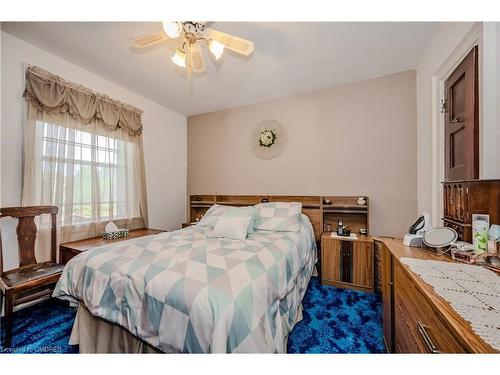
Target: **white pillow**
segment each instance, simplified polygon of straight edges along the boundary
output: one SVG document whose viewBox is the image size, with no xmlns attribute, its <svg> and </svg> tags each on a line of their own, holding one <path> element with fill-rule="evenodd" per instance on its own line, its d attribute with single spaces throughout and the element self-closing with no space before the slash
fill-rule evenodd
<svg viewBox="0 0 500 375">
<path fill-rule="evenodd" d="M 236 216 L 246 216 L 251 215 L 252 222 L 248 229 L 248 233 L 252 233 L 254 230 L 254 223 L 253 223 L 255 211 L 255 207 L 251 206 L 239 207 L 214 204 L 206 212 L 198 223 L 198 225 L 205 226 L 214 229 L 221 217 L 225 216 L 229 209 L 232 211 L 231 215 Z"/>
<path fill-rule="evenodd" d="M 223 215 L 228 207 L 216 204 L 213 204 L 202 217 L 198 223 L 198 225 L 205 226 L 213 229 L 222 215 Z"/>
<path fill-rule="evenodd" d="M 251 221 L 251 218 L 238 218 L 222 217 L 218 222 L 211 235 L 211 237 L 220 237 L 232 239 L 237 240 L 245 240 L 247 236 L 248 232 L 248 227 Z"/>
</svg>

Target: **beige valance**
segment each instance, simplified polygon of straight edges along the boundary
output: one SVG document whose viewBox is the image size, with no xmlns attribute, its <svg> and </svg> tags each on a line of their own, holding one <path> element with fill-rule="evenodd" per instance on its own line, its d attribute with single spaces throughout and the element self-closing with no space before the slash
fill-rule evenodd
<svg viewBox="0 0 500 375">
<path fill-rule="evenodd" d="M 94 122 L 110 130 L 121 129 L 133 136 L 142 134 L 142 110 L 118 101 L 71 82 L 67 81 L 56 75 L 35 66 L 29 66 L 26 70 L 26 79 L 25 90 L 23 95 L 27 101 L 36 107 L 39 111 L 47 113 L 67 113 L 83 124 Z"/>
</svg>

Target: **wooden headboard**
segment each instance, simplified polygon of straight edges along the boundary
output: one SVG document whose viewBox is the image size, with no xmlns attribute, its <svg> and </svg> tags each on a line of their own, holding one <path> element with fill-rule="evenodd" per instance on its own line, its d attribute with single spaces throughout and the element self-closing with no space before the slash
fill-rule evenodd
<svg viewBox="0 0 500 375">
<path fill-rule="evenodd" d="M 350 225 L 353 231 L 358 231 L 360 227 L 368 229 L 368 197 L 364 196 L 367 205 L 361 206 L 355 203 L 359 196 L 301 196 L 279 195 L 190 195 L 189 208 L 189 218 L 191 222 L 201 218 L 210 207 L 215 203 L 223 205 L 240 206 L 244 206 L 253 205 L 264 202 L 302 202 L 302 213 L 309 217 L 312 224 L 317 242 L 321 241 L 321 235 L 324 230 L 324 224 L 329 223 L 333 229 L 333 224 L 338 217 L 342 217 L 345 222 Z"/>
</svg>

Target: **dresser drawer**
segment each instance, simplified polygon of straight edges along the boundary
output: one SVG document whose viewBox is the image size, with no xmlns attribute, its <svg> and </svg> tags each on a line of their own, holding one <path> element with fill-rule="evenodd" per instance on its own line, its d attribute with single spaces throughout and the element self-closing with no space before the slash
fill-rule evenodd
<svg viewBox="0 0 500 375">
<path fill-rule="evenodd" d="M 442 319 L 440 314 L 435 310 L 418 287 L 412 280 L 405 270 L 398 261 L 395 267 L 395 325 L 396 349 L 404 353 L 464 353 L 469 351 L 448 327 Z"/>
<path fill-rule="evenodd" d="M 404 310 L 401 304 L 397 301 L 395 302 L 394 317 L 395 322 L 394 327 L 396 333 L 395 336 L 395 351 L 398 353 L 426 353 L 426 349 L 421 346 L 419 341 L 415 335 L 412 325 L 413 324 L 410 318 L 408 313 Z"/>
</svg>

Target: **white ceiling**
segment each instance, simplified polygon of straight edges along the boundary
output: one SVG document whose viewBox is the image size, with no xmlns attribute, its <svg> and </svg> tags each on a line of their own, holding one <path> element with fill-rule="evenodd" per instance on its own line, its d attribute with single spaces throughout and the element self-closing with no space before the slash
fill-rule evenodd
<svg viewBox="0 0 500 375">
<path fill-rule="evenodd" d="M 226 51 L 220 63 L 214 61 L 205 49 L 207 70 L 202 76 L 195 76 L 188 80 L 184 73 L 169 61 L 180 41 L 171 40 L 141 52 L 130 51 L 128 38 L 161 30 L 161 23 L 113 22 L 95 23 L 62 22 L 50 23 L 39 22 L 19 23 L 2 22 L 2 30 L 50 52 L 185 115 L 193 115 L 329 87 L 340 84 L 407 70 L 415 68 L 419 58 L 437 27 L 438 23 L 340 23 L 336 22 L 318 23 L 234 23 L 216 22 L 210 27 L 255 41 L 255 53 L 246 59 Z"/>
</svg>

